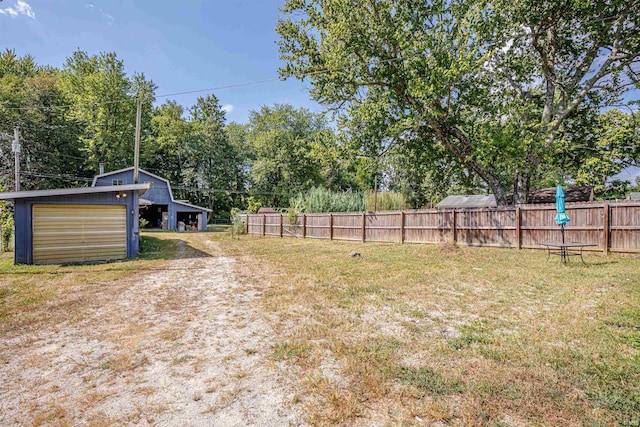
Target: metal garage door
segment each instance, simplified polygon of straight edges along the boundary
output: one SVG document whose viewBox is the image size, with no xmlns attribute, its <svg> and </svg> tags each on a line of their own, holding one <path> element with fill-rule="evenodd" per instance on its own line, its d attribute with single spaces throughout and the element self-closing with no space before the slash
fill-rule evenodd
<svg viewBox="0 0 640 427">
<path fill-rule="evenodd" d="M 35 264 L 80 262 L 84 261 L 126 258 L 126 207 L 122 205 L 69 205 L 33 204 L 33 260 Z"/>
</svg>

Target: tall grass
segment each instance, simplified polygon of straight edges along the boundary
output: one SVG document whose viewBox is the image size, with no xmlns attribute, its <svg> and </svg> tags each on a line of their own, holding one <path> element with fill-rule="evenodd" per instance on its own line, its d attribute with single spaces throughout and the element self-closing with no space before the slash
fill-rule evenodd
<svg viewBox="0 0 640 427">
<path fill-rule="evenodd" d="M 308 213 L 333 212 L 357 212 L 366 210 L 366 200 L 364 194 L 359 192 L 334 192 L 321 188 L 314 188 L 305 193 L 301 193 L 291 199 L 290 204 L 291 206 Z"/>
<path fill-rule="evenodd" d="M 367 210 L 372 211 L 404 210 L 407 206 L 407 202 L 405 197 L 402 193 L 388 192 L 378 192 L 377 194 L 370 191 L 367 195 Z"/>
</svg>

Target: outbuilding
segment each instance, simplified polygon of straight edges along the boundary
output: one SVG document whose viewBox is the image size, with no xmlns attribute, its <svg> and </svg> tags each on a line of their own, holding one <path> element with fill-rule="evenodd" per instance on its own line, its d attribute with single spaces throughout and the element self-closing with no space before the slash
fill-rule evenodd
<svg viewBox="0 0 640 427">
<path fill-rule="evenodd" d="M 122 259 L 138 256 L 139 247 L 138 212 L 139 196 L 149 190 L 150 184 L 133 184 L 129 185 L 41 190 L 0 193 L 0 200 L 14 200 L 15 241 L 15 264 L 57 264 Z"/>
<path fill-rule="evenodd" d="M 166 179 L 139 168 L 139 182 L 147 183 L 150 187 L 149 191 L 140 200 L 140 216 L 148 222 L 148 228 L 157 228 L 176 231 L 184 231 L 183 228 L 207 231 L 207 216 L 212 210 L 194 205 L 185 200 L 175 200 L 173 194 L 170 182 Z M 103 173 L 94 177 L 93 187 L 117 185 L 125 185 L 133 183 L 134 167 Z"/>
</svg>

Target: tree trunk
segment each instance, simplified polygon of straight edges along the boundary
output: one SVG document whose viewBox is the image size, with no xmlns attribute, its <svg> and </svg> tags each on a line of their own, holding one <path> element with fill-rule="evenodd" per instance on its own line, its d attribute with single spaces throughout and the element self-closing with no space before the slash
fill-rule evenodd
<svg viewBox="0 0 640 427">
<path fill-rule="evenodd" d="M 523 171 L 516 171 L 514 182 L 513 203 L 515 205 L 526 204 L 528 196 L 530 184 L 530 179 L 531 175 L 530 170 L 526 169 Z"/>
</svg>

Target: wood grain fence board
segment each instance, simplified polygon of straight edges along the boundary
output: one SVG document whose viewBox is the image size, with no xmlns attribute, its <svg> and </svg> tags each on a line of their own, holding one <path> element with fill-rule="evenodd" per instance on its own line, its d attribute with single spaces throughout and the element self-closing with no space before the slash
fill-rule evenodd
<svg viewBox="0 0 640 427">
<path fill-rule="evenodd" d="M 555 224 L 555 204 L 545 205 L 524 205 L 517 207 L 439 211 L 434 209 L 397 212 L 355 213 L 306 214 L 299 216 L 296 223 L 290 224 L 285 220 L 281 226 L 280 215 L 245 215 L 246 229 L 249 234 L 280 235 L 281 229 L 283 237 L 302 237 L 356 241 L 362 240 L 379 242 L 434 243 L 452 242 L 456 237 L 461 245 L 484 246 L 538 248 L 537 241 L 559 241 L 561 237 L 560 227 Z M 640 252 L 640 202 L 586 202 L 567 204 L 566 211 L 571 221 L 565 228 L 565 241 L 576 241 L 598 245 L 594 250 L 606 250 L 608 245 L 612 252 Z M 609 204 L 607 225 L 605 210 Z"/>
</svg>

